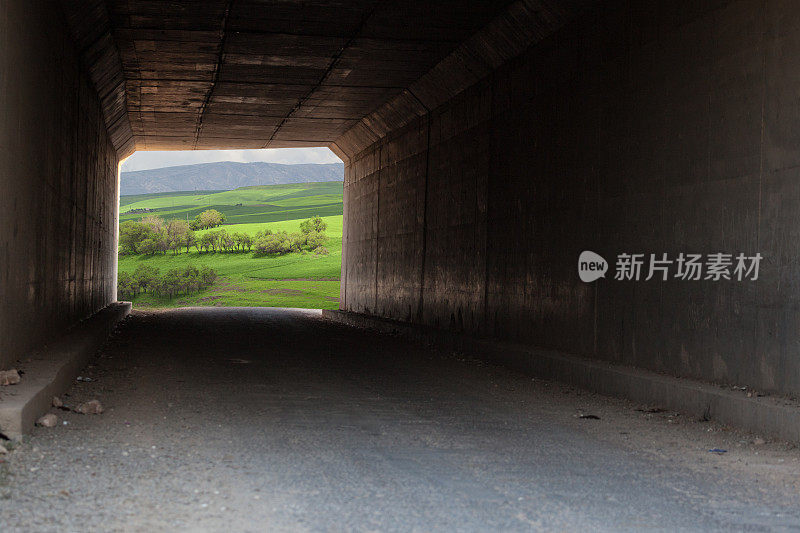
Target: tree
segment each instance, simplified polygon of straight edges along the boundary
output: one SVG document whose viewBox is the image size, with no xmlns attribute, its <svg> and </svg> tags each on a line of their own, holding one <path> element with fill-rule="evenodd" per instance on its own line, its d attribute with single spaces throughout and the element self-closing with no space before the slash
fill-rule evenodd
<svg viewBox="0 0 800 533">
<path fill-rule="evenodd" d="M 231 236 L 234 242 L 235 247 L 236 251 L 242 251 L 242 238 L 244 234 L 240 233 L 236 232 L 238 233 L 233 233 Z"/>
<path fill-rule="evenodd" d="M 202 280 L 200 276 L 200 272 L 197 268 L 190 264 L 185 267 L 182 275 L 183 285 L 182 287 L 185 292 L 200 290 L 202 284 Z"/>
<path fill-rule="evenodd" d="M 327 228 L 327 223 L 319 216 L 315 216 L 303 221 L 300 225 L 300 229 L 303 234 L 308 234 L 312 232 L 324 232 Z"/>
<path fill-rule="evenodd" d="M 219 237 L 222 248 L 226 251 L 233 251 L 236 245 L 236 240 L 233 235 L 229 234 L 224 230 L 221 230 Z"/>
<path fill-rule="evenodd" d="M 167 235 L 165 231 L 162 230 L 157 236 L 156 241 L 156 246 L 157 252 L 164 254 L 171 248 L 171 244 Z"/>
<path fill-rule="evenodd" d="M 177 254 L 179 248 L 184 245 L 186 236 L 190 231 L 189 226 L 187 222 L 179 219 L 173 219 L 168 221 L 165 227 L 165 231 L 166 241 L 168 248 Z"/>
<path fill-rule="evenodd" d="M 138 290 L 145 290 L 153 294 L 171 298 L 179 294 L 202 290 L 212 285 L 217 278 L 217 272 L 205 265 L 198 269 L 191 264 L 181 269 L 172 269 L 160 277 L 158 269 L 147 265 L 139 265 L 133 274 L 120 272 L 118 278 L 118 294 L 123 295 L 130 295 L 135 296 Z"/>
<path fill-rule="evenodd" d="M 245 247 L 249 252 L 253 243 L 253 239 L 250 235 L 241 233 L 240 234 L 236 234 L 237 248 L 241 247 L 241 250 L 244 251 Z"/>
<path fill-rule="evenodd" d="M 179 293 L 182 285 L 182 272 L 178 269 L 170 269 L 165 275 L 163 279 L 163 288 L 170 298 Z"/>
<path fill-rule="evenodd" d="M 159 276 L 159 269 L 148 265 L 140 264 L 134 272 L 133 277 L 139 289 L 144 290 L 153 289 L 157 283 Z"/>
<path fill-rule="evenodd" d="M 150 292 L 157 295 L 163 295 L 168 293 L 166 286 L 165 281 L 163 276 L 159 276 L 154 279 L 151 284 L 150 288 Z"/>
<path fill-rule="evenodd" d="M 219 230 L 215 231 L 210 231 L 206 234 L 210 236 L 211 242 L 211 247 L 214 252 L 221 249 L 221 234 L 223 230 Z"/>
<path fill-rule="evenodd" d="M 141 242 L 147 238 L 152 237 L 154 233 L 151 227 L 140 222 L 134 221 L 125 221 L 120 224 L 119 229 L 119 239 L 120 253 L 125 254 L 131 254 L 135 255 L 141 253 L 139 249 Z"/>
<path fill-rule="evenodd" d="M 195 246 L 199 252 L 198 241 L 195 234 L 192 230 L 188 230 L 186 234 L 184 235 L 182 240 L 182 244 L 186 249 L 186 253 L 189 253 L 190 247 Z"/>
<path fill-rule="evenodd" d="M 208 229 L 216 227 L 224 223 L 226 219 L 225 215 L 214 209 L 208 209 L 196 215 L 192 229 L 196 230 L 201 229 Z"/>
<path fill-rule="evenodd" d="M 134 296 L 136 293 L 138 288 L 138 284 L 135 278 L 129 273 L 123 271 L 118 274 L 118 291 L 119 295 L 123 297 L 128 296 Z"/>
<path fill-rule="evenodd" d="M 151 228 L 154 233 L 159 233 L 165 228 L 164 220 L 160 217 L 156 215 L 149 215 L 142 218 L 141 221 L 143 224 Z"/>
<path fill-rule="evenodd" d="M 215 241 L 215 237 L 212 232 L 207 232 L 200 237 L 200 246 L 204 251 L 208 251 L 214 247 Z"/>
</svg>

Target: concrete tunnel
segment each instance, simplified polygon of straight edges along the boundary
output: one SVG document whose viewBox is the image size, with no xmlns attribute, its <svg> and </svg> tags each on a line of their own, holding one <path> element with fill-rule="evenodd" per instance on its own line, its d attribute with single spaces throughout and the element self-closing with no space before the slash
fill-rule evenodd
<svg viewBox="0 0 800 533">
<path fill-rule="evenodd" d="M 636 1 L 593 0 L 437 1 L 396 0 L 208 1 L 109 0 L 41 1 L 3 0 L 0 6 L 0 145 L 0 369 L 9 367 L 116 302 L 118 162 L 138 150 L 307 147 L 328 146 L 345 162 L 344 225 L 340 310 L 328 317 L 351 324 L 369 324 L 432 338 L 592 390 L 711 416 L 730 424 L 800 441 L 800 410 L 729 391 L 733 384 L 789 401 L 800 392 L 800 105 L 800 6 L 781 0 Z M 649 254 L 675 259 L 682 253 L 762 256 L 757 279 L 720 279 L 645 279 Z M 609 269 L 604 279 L 584 283 L 575 268 L 585 249 L 605 257 Z M 620 254 L 644 254 L 642 279 L 614 279 Z"/>
</svg>

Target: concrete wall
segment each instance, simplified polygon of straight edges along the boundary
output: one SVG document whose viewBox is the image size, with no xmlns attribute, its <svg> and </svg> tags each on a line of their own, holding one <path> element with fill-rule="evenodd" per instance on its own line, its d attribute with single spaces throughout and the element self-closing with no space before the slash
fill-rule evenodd
<svg viewBox="0 0 800 533">
<path fill-rule="evenodd" d="M 346 169 L 342 309 L 505 338 L 678 375 L 787 393 L 800 393 L 800 7 L 788 0 L 702 2 L 656 0 L 644 2 L 609 2 L 559 31 L 439 107 L 353 154 Z M 577 276 L 577 257 L 585 249 L 595 250 L 613 263 L 617 253 L 741 252 L 764 255 L 758 282 L 655 281 L 582 283 Z"/>
<path fill-rule="evenodd" d="M 82 70 L 57 2 L 29 2 L 21 0 L 5 0 L 0 3 L 0 183 L 0 355 L 0 370 L 64 329 L 116 299 L 117 156 L 107 134 L 95 90 Z"/>
</svg>

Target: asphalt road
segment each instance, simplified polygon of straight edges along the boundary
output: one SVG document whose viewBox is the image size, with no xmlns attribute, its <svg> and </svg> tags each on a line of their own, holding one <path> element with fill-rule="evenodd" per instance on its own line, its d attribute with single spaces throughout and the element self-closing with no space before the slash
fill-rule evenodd
<svg viewBox="0 0 800 533">
<path fill-rule="evenodd" d="M 39 428 L 0 463 L 0 531 L 441 531 L 800 530 L 800 452 L 788 443 L 757 441 L 755 437 L 709 423 L 601 397 L 451 354 L 409 344 L 399 338 L 329 323 L 313 311 L 209 308 L 134 314 L 124 322 L 90 368 L 63 399 L 70 406 L 95 397 L 107 408 L 104 414 L 91 416 L 55 410 L 61 420 L 56 428 Z"/>
</svg>

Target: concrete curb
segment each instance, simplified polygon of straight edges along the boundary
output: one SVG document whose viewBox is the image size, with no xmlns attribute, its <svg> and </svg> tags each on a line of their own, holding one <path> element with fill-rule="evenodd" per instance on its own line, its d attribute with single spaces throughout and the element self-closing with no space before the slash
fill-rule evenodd
<svg viewBox="0 0 800 533">
<path fill-rule="evenodd" d="M 6 437 L 17 440 L 32 429 L 37 418 L 50 409 L 53 396 L 57 396 L 67 389 L 105 341 L 118 322 L 125 318 L 131 311 L 131 302 L 114 302 L 72 328 L 63 336 L 34 353 L 23 366 L 25 370 L 21 383 L 0 388 L 0 432 Z"/>
<path fill-rule="evenodd" d="M 442 349 L 456 350 L 480 359 L 493 361 L 542 378 L 562 382 L 604 395 L 622 398 L 712 420 L 752 432 L 800 443 L 800 406 L 795 402 L 775 397 L 747 397 L 744 392 L 692 380 L 668 376 L 641 369 L 598 361 L 520 344 L 471 337 L 427 327 L 343 311 L 323 310 L 323 318 L 347 325 L 403 335 L 414 341 L 432 344 Z"/>
</svg>

